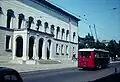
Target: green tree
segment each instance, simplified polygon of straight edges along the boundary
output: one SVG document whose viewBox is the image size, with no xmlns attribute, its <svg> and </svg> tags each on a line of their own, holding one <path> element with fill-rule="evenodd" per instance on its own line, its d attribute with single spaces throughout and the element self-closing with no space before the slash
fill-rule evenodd
<svg viewBox="0 0 120 82">
<path fill-rule="evenodd" d="M 118 47 L 118 52 L 119 50 L 118 55 L 120 58 L 120 42 L 119 40 Z"/>
<path fill-rule="evenodd" d="M 117 54 L 118 56 L 118 44 L 115 40 L 111 40 L 108 44 L 107 49 L 110 53 L 111 54 L 111 58 L 112 56 L 115 60 L 116 56 Z"/>
<path fill-rule="evenodd" d="M 85 46 L 86 44 L 88 48 L 94 48 L 95 40 L 93 36 L 90 36 L 89 32 L 88 35 L 85 36 L 85 42 L 84 40 Z"/>
<path fill-rule="evenodd" d="M 78 48 L 79 49 L 86 48 L 86 45 L 83 43 L 79 43 Z"/>
<path fill-rule="evenodd" d="M 101 43 L 98 39 L 95 43 L 94 48 L 99 49 L 105 49 L 106 47 L 107 46 L 103 43 Z"/>
</svg>

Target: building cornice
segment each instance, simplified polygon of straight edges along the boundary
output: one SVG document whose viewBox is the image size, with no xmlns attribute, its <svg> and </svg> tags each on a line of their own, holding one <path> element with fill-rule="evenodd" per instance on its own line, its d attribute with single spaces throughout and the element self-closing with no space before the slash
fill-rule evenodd
<svg viewBox="0 0 120 82">
<path fill-rule="evenodd" d="M 12 29 L 1 26 L 0 27 L 1 30 L 12 31 L 12 32 L 15 31 L 22 31 L 27 30 L 32 32 L 39 33 L 53 37 L 54 37 L 54 34 L 51 34 L 39 31 L 31 29 L 25 29 L 27 28 L 23 29 Z"/>
<path fill-rule="evenodd" d="M 6 27 L 0 26 L 0 29 L 3 30 L 10 31 L 14 31 L 14 29 L 11 29 Z"/>
<path fill-rule="evenodd" d="M 64 42 L 69 43 L 69 41 L 58 39 L 54 38 L 54 40 Z"/>
<path fill-rule="evenodd" d="M 79 44 L 77 43 L 68 41 L 59 39 L 54 38 L 54 40 L 64 42 L 74 44 Z"/>
<path fill-rule="evenodd" d="M 73 44 L 77 44 L 79 43 L 71 42 L 69 43 Z"/>
<path fill-rule="evenodd" d="M 80 21 L 80 19 L 75 16 L 74 16 L 60 8 L 56 6 L 45 0 L 30 0 L 36 3 L 38 2 L 43 4 L 51 8 L 51 9 L 55 9 L 54 10 L 59 12 L 67 16 L 72 18 L 73 19 L 77 21 Z"/>
<path fill-rule="evenodd" d="M 54 37 L 54 34 L 50 34 L 48 33 L 35 30 L 31 29 L 26 29 L 31 32 L 40 33 L 44 35 L 48 35 L 49 36 Z"/>
</svg>

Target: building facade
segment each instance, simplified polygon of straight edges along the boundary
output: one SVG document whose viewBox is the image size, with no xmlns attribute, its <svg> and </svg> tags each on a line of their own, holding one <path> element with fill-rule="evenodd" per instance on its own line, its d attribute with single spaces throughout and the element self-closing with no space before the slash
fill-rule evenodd
<svg viewBox="0 0 120 82">
<path fill-rule="evenodd" d="M 78 46 L 78 33 L 77 31 L 78 27 L 78 23 L 79 19 L 63 10 L 48 2 L 44 0 L 4 0 L 0 1 L 0 55 L 11 55 L 13 60 L 15 60 L 17 59 L 26 61 L 31 60 L 37 60 L 41 59 L 45 60 L 49 59 L 54 60 L 59 60 L 66 59 L 68 60 L 72 58 L 73 54 L 76 54 L 77 56 Z"/>
</svg>

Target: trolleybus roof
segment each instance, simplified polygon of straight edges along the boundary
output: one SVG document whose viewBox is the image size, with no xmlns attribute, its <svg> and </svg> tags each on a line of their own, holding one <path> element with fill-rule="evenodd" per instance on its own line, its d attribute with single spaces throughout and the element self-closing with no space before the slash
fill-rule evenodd
<svg viewBox="0 0 120 82">
<path fill-rule="evenodd" d="M 79 49 L 79 51 L 98 51 L 105 52 L 109 52 L 109 51 L 101 49 L 89 48 L 85 48 L 83 49 Z"/>
</svg>

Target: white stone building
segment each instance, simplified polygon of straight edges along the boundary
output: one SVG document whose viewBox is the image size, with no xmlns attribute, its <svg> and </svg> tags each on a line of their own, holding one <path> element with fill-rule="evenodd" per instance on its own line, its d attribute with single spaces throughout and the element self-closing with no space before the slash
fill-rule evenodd
<svg viewBox="0 0 120 82">
<path fill-rule="evenodd" d="M 13 60 L 14 60 L 18 59 L 23 61 L 36 60 L 42 59 L 45 60 L 49 59 L 54 60 L 70 60 L 72 59 L 72 55 L 75 54 L 77 55 L 78 49 L 78 33 L 77 31 L 78 27 L 78 23 L 79 19 L 76 17 L 72 15 L 50 3 L 44 0 L 1 0 L 0 3 L 0 55 L 11 55 Z"/>
</svg>

